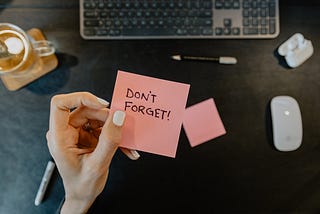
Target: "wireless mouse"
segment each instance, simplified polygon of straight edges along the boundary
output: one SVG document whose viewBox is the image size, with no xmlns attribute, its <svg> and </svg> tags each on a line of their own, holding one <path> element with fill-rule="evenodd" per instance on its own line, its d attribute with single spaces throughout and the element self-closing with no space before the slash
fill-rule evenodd
<svg viewBox="0 0 320 214">
<path fill-rule="evenodd" d="M 291 151 L 295 150 L 299 148 L 302 142 L 303 131 L 301 114 L 298 102 L 292 97 L 288 96 L 277 96 L 271 99 L 271 113 L 273 136 L 273 142 L 276 149 L 280 151 Z"/>
</svg>

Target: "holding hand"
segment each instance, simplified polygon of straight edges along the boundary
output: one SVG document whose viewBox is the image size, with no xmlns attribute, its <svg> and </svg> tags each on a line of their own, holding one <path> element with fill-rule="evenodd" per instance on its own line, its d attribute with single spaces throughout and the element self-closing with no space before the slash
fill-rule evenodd
<svg viewBox="0 0 320 214">
<path fill-rule="evenodd" d="M 62 178 L 65 191 L 65 201 L 60 213 L 86 213 L 96 198 L 102 191 L 106 183 L 109 171 L 109 167 L 112 159 L 121 141 L 122 126 L 125 120 L 125 112 L 119 111 L 112 113 L 107 107 L 110 103 L 86 92 L 78 92 L 74 93 L 54 96 L 51 101 L 50 118 L 49 130 L 47 133 L 47 138 L 49 150 L 55 161 Z M 120 149 L 130 158 L 134 160 L 139 159 L 139 154 L 135 151 L 122 148 Z"/>
</svg>

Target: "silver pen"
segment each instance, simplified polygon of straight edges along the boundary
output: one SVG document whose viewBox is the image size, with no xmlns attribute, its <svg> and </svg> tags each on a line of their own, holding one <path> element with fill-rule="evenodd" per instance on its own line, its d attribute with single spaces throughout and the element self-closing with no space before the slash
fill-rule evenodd
<svg viewBox="0 0 320 214">
<path fill-rule="evenodd" d="M 40 203 L 41 203 L 46 191 L 48 184 L 53 173 L 55 166 L 55 164 L 52 160 L 48 161 L 47 166 L 40 185 L 34 202 L 37 207 Z"/>
</svg>

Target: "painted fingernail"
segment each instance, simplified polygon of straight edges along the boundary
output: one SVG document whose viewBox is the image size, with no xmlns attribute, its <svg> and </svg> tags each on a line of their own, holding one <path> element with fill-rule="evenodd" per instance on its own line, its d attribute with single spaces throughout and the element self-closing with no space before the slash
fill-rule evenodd
<svg viewBox="0 0 320 214">
<path fill-rule="evenodd" d="M 97 97 L 97 99 L 102 105 L 109 106 L 109 102 L 101 98 Z"/>
<path fill-rule="evenodd" d="M 125 116 L 126 116 L 124 111 L 116 111 L 113 116 L 113 123 L 118 126 L 122 126 L 124 122 L 125 118 Z"/>
<path fill-rule="evenodd" d="M 131 155 L 132 154 L 135 159 L 137 159 L 141 156 L 140 155 L 136 150 L 130 150 Z"/>
</svg>

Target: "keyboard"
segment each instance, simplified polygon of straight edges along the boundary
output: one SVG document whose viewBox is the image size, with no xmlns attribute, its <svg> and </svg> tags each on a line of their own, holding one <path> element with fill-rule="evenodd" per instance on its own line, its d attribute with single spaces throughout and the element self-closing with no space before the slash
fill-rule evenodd
<svg viewBox="0 0 320 214">
<path fill-rule="evenodd" d="M 98 39 L 102 40 L 123 39 L 264 39 L 277 37 L 280 31 L 279 20 L 279 0 L 80 0 L 80 33 L 83 38 L 87 40 L 94 40 Z"/>
</svg>

